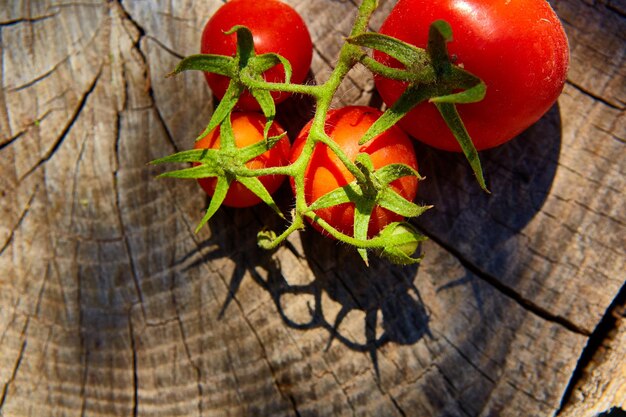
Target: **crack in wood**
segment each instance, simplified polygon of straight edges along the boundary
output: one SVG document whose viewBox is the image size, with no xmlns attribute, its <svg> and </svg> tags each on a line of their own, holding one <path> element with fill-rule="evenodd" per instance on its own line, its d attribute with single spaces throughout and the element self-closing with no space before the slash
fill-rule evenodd
<svg viewBox="0 0 626 417">
<path fill-rule="evenodd" d="M 72 55 L 68 54 L 65 58 L 58 62 L 54 65 L 47 71 L 42 74 L 23 84 L 10 88 L 6 91 L 11 92 L 18 92 L 29 88 L 42 81 L 50 76 L 56 72 L 61 66 L 69 61 Z"/>
<path fill-rule="evenodd" d="M 588 89 L 577 83 L 576 83 L 569 78 L 566 83 L 578 91 L 587 96 L 591 98 L 595 101 L 599 102 L 610 108 L 621 111 L 622 111 L 626 108 L 624 106 L 620 106 L 609 101 L 605 98 L 599 95 L 594 93 Z"/>
<path fill-rule="evenodd" d="M 145 38 L 150 40 L 154 42 L 155 44 L 168 53 L 176 58 L 181 60 L 185 58 L 186 57 L 182 55 L 167 46 L 163 43 L 157 38 L 153 36 L 149 35 L 145 35 Z"/>
<path fill-rule="evenodd" d="M 606 8 L 610 11 L 617 14 L 618 16 L 622 18 L 626 18 L 626 12 L 615 5 L 614 6 L 613 2 L 610 0 L 605 5 Z M 621 3 L 622 7 L 624 6 L 624 3 Z"/>
<path fill-rule="evenodd" d="M 28 132 L 31 128 L 39 126 L 41 122 L 45 120 L 51 114 L 56 111 L 60 111 L 64 109 L 58 108 L 51 108 L 43 114 L 39 116 L 31 123 L 25 126 L 23 130 L 15 134 L 7 139 L 3 142 L 0 142 L 0 151 L 14 143 Z"/>
<path fill-rule="evenodd" d="M 133 47 L 139 54 L 145 69 L 144 75 L 147 77 L 148 83 L 147 93 L 154 109 L 158 120 L 165 132 L 168 140 L 176 152 L 180 151 L 174 139 L 170 129 L 165 120 L 156 102 L 154 91 L 150 83 L 148 59 L 141 47 L 141 40 L 144 38 L 153 40 L 160 46 L 168 52 L 176 56 L 180 56 L 162 44 L 155 38 L 146 34 L 145 30 L 132 16 L 125 8 L 122 0 L 117 0 L 117 3 L 125 18 L 135 27 L 139 34 L 138 39 L 134 42 Z"/>
<path fill-rule="evenodd" d="M 424 232 L 429 238 L 447 251 L 459 261 L 462 266 L 474 275 L 482 280 L 519 305 L 525 310 L 549 322 L 558 324 L 574 333 L 589 337 L 592 332 L 559 315 L 553 313 L 534 302 L 522 296 L 519 292 L 503 283 L 497 278 L 484 271 L 477 265 L 466 259 L 460 251 L 451 247 L 434 235 Z"/>
<path fill-rule="evenodd" d="M 257 342 L 260 349 L 261 355 L 269 370 L 271 375 L 272 381 L 278 392 L 281 397 L 289 402 L 289 397 L 283 390 L 278 380 L 276 375 L 276 371 L 272 365 L 267 353 L 265 345 L 263 341 L 245 313 L 245 312 L 238 299 L 234 297 L 234 301 L 238 307 L 240 311 L 241 315 Z"/>
<path fill-rule="evenodd" d="M 301 415 L 299 412 L 296 401 L 293 395 L 289 395 L 289 399 L 292 405 L 292 408 L 296 417 L 301 417 Z"/>
<path fill-rule="evenodd" d="M 590 335 L 586 345 L 582 351 L 576 367 L 564 392 L 559 406 L 555 415 L 559 415 L 572 399 L 572 395 L 576 387 L 584 380 L 585 372 L 592 362 L 595 355 L 610 336 L 611 332 L 617 327 L 618 316 L 617 312 L 622 310 L 626 305 L 626 284 L 625 282 L 594 330 Z"/>
<path fill-rule="evenodd" d="M 132 308 L 130 308 L 128 315 L 128 326 L 130 345 L 131 349 L 132 367 L 133 394 L 132 409 L 132 413 L 133 417 L 137 417 L 139 408 L 139 397 L 138 392 L 139 388 L 137 359 L 137 350 L 135 338 L 134 327 L 132 321 Z"/>
<path fill-rule="evenodd" d="M 75 124 L 86 105 L 89 98 L 93 93 L 102 74 L 102 67 L 100 67 L 98 72 L 82 97 L 69 121 L 64 128 L 57 139 L 41 159 L 39 159 L 37 163 L 28 170 L 17 182 L 21 182 L 39 168 L 52 158 L 56 151 L 57 152 Z"/>
<path fill-rule="evenodd" d="M 21 345 L 16 362 L 15 363 L 12 370 L 11 375 L 6 383 L 4 384 L 2 392 L 0 395 L 0 416 L 4 415 L 3 414 L 3 408 L 5 404 L 11 384 L 15 381 L 19 369 L 22 361 L 27 344 L 26 334 L 30 321 L 30 317 L 27 317 L 21 333 L 21 335 L 24 339 Z"/>
<path fill-rule="evenodd" d="M 395 409 L 399 412 L 402 417 L 407 417 L 407 414 L 394 397 L 389 393 L 387 393 L 388 398 L 389 398 L 393 405 Z"/>
<path fill-rule="evenodd" d="M 224 350 L 225 350 L 227 361 L 228 366 L 229 370 L 233 377 L 235 384 L 235 391 L 240 404 L 243 405 L 245 401 L 240 389 L 241 385 L 236 373 L 231 354 L 230 355 L 230 350 L 227 346 Z"/>
<path fill-rule="evenodd" d="M 3 110 L 0 115 L 4 120 L 1 121 L 5 126 L 6 132 L 2 132 L 10 137 L 14 135 L 11 128 L 11 123 L 9 109 L 8 104 L 6 98 L 6 93 L 4 84 L 5 74 L 5 59 L 4 55 L 5 45 L 3 39 L 3 30 L 1 26 L 0 29 L 0 95 L 0 105 L 2 106 Z"/>
<path fill-rule="evenodd" d="M 437 334 L 463 358 L 467 363 L 483 377 L 494 385 L 496 384 L 496 381 L 491 377 L 477 365 L 455 344 L 450 340 L 441 332 L 434 331 L 432 332 Z"/>
<path fill-rule="evenodd" d="M 55 13 L 33 17 L 23 17 L 1 21 L 0 22 L 0 27 L 8 27 L 20 24 L 25 23 L 29 24 L 36 23 L 55 17 L 60 13 L 55 11 Z"/>
<path fill-rule="evenodd" d="M 434 367 L 441 377 L 442 377 L 445 384 L 449 389 L 449 394 L 455 394 L 459 392 L 454 385 L 453 381 L 448 377 L 444 371 L 439 365 L 435 362 Z M 459 409 L 465 416 L 469 417 L 473 417 L 463 406 L 460 402 L 460 400 L 457 395 L 452 395 L 453 398 L 455 398 L 455 402 Z"/>
<path fill-rule="evenodd" d="M 505 379 L 505 382 L 510 386 L 516 391 L 522 393 L 537 402 L 551 409 L 555 409 L 554 404 L 553 404 L 544 399 L 539 398 L 531 392 L 527 390 L 521 388 L 516 385 L 515 382 L 509 379 Z"/>
<path fill-rule="evenodd" d="M 12 228 L 7 239 L 0 248 L 0 258 L 12 242 L 15 236 L 16 231 L 20 228 L 31 208 L 35 197 L 39 189 L 39 185 L 35 185 L 35 189 L 29 198 L 18 219 L 16 223 Z"/>
</svg>

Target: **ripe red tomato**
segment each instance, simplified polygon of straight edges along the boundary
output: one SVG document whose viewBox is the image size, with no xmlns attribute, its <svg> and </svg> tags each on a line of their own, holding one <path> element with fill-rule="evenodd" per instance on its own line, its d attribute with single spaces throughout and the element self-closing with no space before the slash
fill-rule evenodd
<svg viewBox="0 0 626 417">
<path fill-rule="evenodd" d="M 236 145 L 239 149 L 263 140 L 263 131 L 266 120 L 263 115 L 251 112 L 232 112 L 231 121 Z M 289 161 L 290 149 L 289 139 L 285 136 L 273 147 L 261 155 L 247 162 L 246 167 L 253 169 L 257 169 L 265 167 L 282 166 L 287 165 Z M 240 183 L 234 180 L 230 186 L 223 204 L 232 207 L 247 207 L 259 204 L 262 200 Z M 219 148 L 220 142 L 219 126 L 194 144 L 194 149 Z M 284 180 L 284 176 L 271 175 L 258 177 L 260 181 L 266 188 L 270 194 L 276 191 Z M 197 179 L 200 185 L 206 193 L 212 196 L 215 190 L 217 180 L 211 177 Z M 277 136 L 285 131 L 278 123 L 274 122 L 269 131 L 269 136 Z"/>
<path fill-rule="evenodd" d="M 329 111 L 326 120 L 325 131 L 341 148 L 353 162 L 359 153 L 370 154 L 374 168 L 379 168 L 392 163 L 403 163 L 417 170 L 417 163 L 413 145 L 410 139 L 402 130 L 395 126 L 364 145 L 358 145 L 359 140 L 367 130 L 382 114 L 378 109 L 361 106 L 350 106 Z M 352 182 L 354 178 L 339 159 L 325 144 L 317 143 L 305 172 L 305 198 L 308 205 L 330 191 Z M 336 206 L 317 210 L 315 213 L 342 233 L 353 236 L 354 203 L 345 203 Z M 368 236 L 374 236 L 390 223 L 403 220 L 401 216 L 376 205 L 369 224 Z M 409 201 L 415 199 L 417 188 L 417 177 L 401 177 L 390 184 L 391 188 Z M 291 162 L 295 162 L 301 153 L 310 129 L 312 122 L 309 122 L 300 133 L 292 147 Z M 313 226 L 321 231 L 318 225 Z M 291 184 L 294 189 L 293 179 Z"/>
<path fill-rule="evenodd" d="M 206 23 L 201 40 L 201 53 L 234 56 L 236 52 L 236 33 L 227 36 L 223 33 L 236 25 L 244 25 L 252 31 L 256 54 L 276 53 L 286 58 L 292 66 L 291 82 L 302 83 L 306 77 L 312 58 L 312 43 L 310 35 L 303 19 L 291 6 L 276 0 L 232 0 L 223 5 Z M 228 86 L 230 78 L 215 74 L 205 73 L 208 84 L 217 98 L 222 98 Z M 263 77 L 270 82 L 280 82 L 285 80 L 284 68 L 281 64 L 265 72 Z M 243 110 L 256 110 L 260 108 L 257 102 L 248 92 L 244 92 L 238 103 L 238 107 Z M 289 93 L 271 92 L 276 104 L 288 98 Z"/>
<path fill-rule="evenodd" d="M 539 119 L 553 105 L 563 88 L 569 64 L 568 41 L 560 21 L 546 0 L 400 0 L 382 25 L 381 32 L 422 48 L 427 46 L 429 26 L 434 20 L 443 19 L 451 25 L 454 39 L 448 43 L 449 52 L 454 62 L 482 79 L 487 85 L 486 96 L 481 102 L 456 106 L 478 150 L 494 147 L 513 138 Z M 402 128 L 417 139 L 437 148 L 453 151 L 461 151 L 459 146 L 433 104 L 421 103 L 399 122 Z M 376 85 L 385 103 L 393 104 L 406 88 L 406 84 L 376 76 Z M 378 52 L 373 56 L 381 62 L 398 67 L 398 63 L 385 54 Z"/>
</svg>

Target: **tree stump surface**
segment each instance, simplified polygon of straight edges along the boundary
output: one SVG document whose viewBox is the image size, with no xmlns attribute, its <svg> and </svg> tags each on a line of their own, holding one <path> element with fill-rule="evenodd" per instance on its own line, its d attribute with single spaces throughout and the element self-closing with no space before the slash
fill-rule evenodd
<svg viewBox="0 0 626 417">
<path fill-rule="evenodd" d="M 626 328 L 625 313 L 626 229 L 625 6 L 620 0 L 561 0 L 552 2 L 569 36 L 572 58 L 568 82 L 558 104 L 539 122 L 510 143 L 481 154 L 492 195 L 481 193 L 462 157 L 416 145 L 422 175 L 418 201 L 436 205 L 414 223 L 431 238 L 423 246 L 424 262 L 418 267 L 396 267 L 379 260 L 366 269 L 354 251 L 309 231 L 295 234 L 273 254 L 256 247 L 255 235 L 262 226 L 285 227 L 268 208 L 223 209 L 200 234 L 192 233 L 208 202 L 193 181 L 154 179 L 161 170 L 146 162 L 189 147 L 208 121 L 214 104 L 201 74 L 191 73 L 165 79 L 182 56 L 197 53 L 204 21 L 223 3 L 216 1 L 2 0 L 0 10 L 1 80 L 0 123 L 0 416 L 594 416 L 613 407 L 626 408 Z M 308 24 L 315 46 L 310 80 L 323 83 L 356 14 L 356 1 L 290 0 Z M 380 104 L 368 72 L 356 67 L 342 86 L 334 104 Z M 310 102 L 294 98 L 278 108 L 292 136 L 313 113 Z M 395 2 L 383 0 L 370 26 L 377 28 Z M 286 186 L 277 197 L 286 208 L 290 203 Z"/>
</svg>

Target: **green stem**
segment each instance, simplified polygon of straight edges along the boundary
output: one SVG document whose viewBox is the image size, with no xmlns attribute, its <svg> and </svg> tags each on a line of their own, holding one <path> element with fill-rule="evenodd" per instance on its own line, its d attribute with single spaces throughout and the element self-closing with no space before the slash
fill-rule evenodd
<svg viewBox="0 0 626 417">
<path fill-rule="evenodd" d="M 366 249 L 380 249 L 384 248 L 386 242 L 384 242 L 381 238 L 375 237 L 374 238 L 365 240 L 352 237 L 341 232 L 336 229 L 323 219 L 311 211 L 303 212 L 303 215 L 313 220 L 321 227 L 333 237 L 338 240 L 356 247 Z"/>
<path fill-rule="evenodd" d="M 301 216 L 294 216 L 293 221 L 289 227 L 285 231 L 271 241 L 265 248 L 269 250 L 274 249 L 280 245 L 289 235 L 299 229 L 304 228 L 304 223 Z"/>
<path fill-rule="evenodd" d="M 319 86 L 321 91 L 317 99 L 316 111 L 307 141 L 302 153 L 304 155 L 310 156 L 314 148 L 314 142 L 321 142 L 328 146 L 338 157 L 355 178 L 360 181 L 365 182 L 365 178 L 362 172 L 358 168 L 325 132 L 325 121 L 334 96 L 339 87 L 348 73 L 359 60 L 362 55 L 360 48 L 345 42 L 341 49 L 337 64 L 326 82 Z M 350 36 L 356 36 L 367 31 L 367 26 L 372 14 L 376 8 L 378 3 L 377 0 L 364 0 L 359 8 L 357 16 Z"/>
<path fill-rule="evenodd" d="M 270 91 L 275 91 L 296 94 L 308 95 L 317 98 L 322 94 L 322 86 L 301 84 L 289 84 L 256 80 L 251 78 L 247 78 L 243 80 L 247 88 L 253 88 Z"/>
<path fill-rule="evenodd" d="M 246 167 L 240 167 L 232 170 L 232 173 L 238 176 L 247 177 L 257 177 L 271 175 L 275 175 L 294 176 L 297 172 L 293 165 L 286 165 L 284 166 L 280 166 L 270 167 L 255 169 L 250 169 Z"/>
<path fill-rule="evenodd" d="M 380 63 L 366 54 L 362 54 L 359 60 L 370 72 L 383 76 L 385 78 L 406 82 L 416 83 L 432 83 L 434 78 L 434 71 L 432 66 L 427 66 L 418 74 L 401 69 L 389 67 Z"/>
<path fill-rule="evenodd" d="M 309 211 L 304 192 L 306 167 L 310 160 L 317 142 L 321 142 L 328 146 L 339 158 L 349 171 L 359 180 L 365 181 L 364 175 L 358 168 L 325 132 L 325 121 L 334 96 L 345 77 L 358 61 L 363 52 L 357 47 L 344 42 L 336 66 L 326 81 L 322 84 L 315 87 L 316 110 L 306 142 L 300 155 L 291 165 L 294 171 L 293 179 L 296 192 L 296 207 L 292 225 L 272 243 L 279 244 L 288 234 L 302 227 L 302 219 L 303 215 L 314 218 L 314 214 Z M 364 0 L 359 9 L 352 31 L 351 36 L 355 36 L 366 31 L 369 20 L 377 5 L 377 0 Z M 319 223 L 332 235 L 339 240 L 360 247 L 377 247 L 370 242 L 358 240 L 337 231 L 321 219 Z"/>
</svg>

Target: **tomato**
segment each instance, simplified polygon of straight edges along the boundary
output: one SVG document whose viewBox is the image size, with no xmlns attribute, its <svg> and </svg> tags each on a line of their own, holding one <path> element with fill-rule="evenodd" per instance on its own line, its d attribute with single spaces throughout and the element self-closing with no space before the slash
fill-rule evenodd
<svg viewBox="0 0 626 417">
<path fill-rule="evenodd" d="M 201 40 L 201 53 L 234 56 L 236 52 L 236 33 L 227 36 L 222 33 L 229 30 L 236 25 L 243 25 L 249 28 L 253 35 L 256 54 L 276 53 L 286 58 L 292 66 L 292 83 L 302 83 L 306 77 L 312 60 L 312 43 L 310 35 L 303 19 L 291 6 L 276 0 L 232 0 L 223 5 L 206 23 Z M 230 78 L 210 73 L 204 73 L 208 83 L 217 98 L 222 98 L 228 86 Z M 264 72 L 264 78 L 270 82 L 282 82 L 285 78 L 283 65 L 279 65 Z M 243 110 L 259 110 L 259 105 L 249 92 L 244 92 L 238 103 L 238 107 Z M 286 93 L 272 92 L 275 103 L 283 101 L 290 96 Z"/>
<path fill-rule="evenodd" d="M 378 109 L 361 106 L 350 106 L 328 112 L 324 130 L 338 145 L 353 162 L 359 153 L 369 153 L 375 169 L 394 163 L 406 164 L 417 171 L 417 162 L 412 142 L 402 130 L 395 126 L 362 146 L 357 143 L 367 130 L 382 114 Z M 352 182 L 354 178 L 337 156 L 325 144 L 317 143 L 305 172 L 305 198 L 308 205 L 330 191 Z M 353 236 L 354 203 L 344 203 L 333 207 L 317 210 L 315 213 L 342 233 Z M 375 235 L 390 223 L 402 220 L 401 216 L 376 205 L 372 214 L 368 231 L 370 237 Z M 415 198 L 417 189 L 417 178 L 412 176 L 399 178 L 390 184 L 393 190 L 411 202 Z M 310 121 L 302 130 L 293 145 L 290 162 L 294 163 L 301 153 L 312 124 Z M 291 184 L 295 193 L 295 185 L 292 179 Z M 322 229 L 314 223 L 317 230 Z"/>
<path fill-rule="evenodd" d="M 400 0 L 380 28 L 380 32 L 422 48 L 427 46 L 429 26 L 434 20 L 443 19 L 451 25 L 454 39 L 448 43 L 449 52 L 454 62 L 482 79 L 487 85 L 486 96 L 481 102 L 456 106 L 478 150 L 494 147 L 513 138 L 539 119 L 553 105 L 563 88 L 569 64 L 568 41 L 560 21 L 546 0 Z M 402 128 L 420 141 L 444 150 L 461 151 L 459 146 L 433 104 L 421 103 L 399 122 Z M 392 105 L 407 87 L 403 83 L 376 76 L 376 86 L 386 104 Z M 399 67 L 398 62 L 377 51 L 374 58 L 388 65 Z"/>
<path fill-rule="evenodd" d="M 250 112 L 232 112 L 231 121 L 236 145 L 239 149 L 263 140 L 263 131 L 266 120 L 264 116 L 258 113 Z M 251 169 L 257 169 L 265 167 L 283 166 L 288 164 L 290 152 L 289 139 L 285 136 L 272 148 L 259 156 L 247 162 L 246 166 Z M 223 204 L 232 207 L 250 207 L 263 201 L 240 183 L 234 180 L 230 186 Z M 194 149 L 219 148 L 220 142 L 219 126 L 194 144 Z M 272 175 L 259 177 L 260 181 L 266 188 L 270 194 L 276 191 L 280 186 L 285 177 Z M 217 182 L 216 178 L 199 178 L 198 182 L 208 195 L 213 195 Z M 277 136 L 284 132 L 282 127 L 274 121 L 269 132 L 269 136 Z"/>
</svg>

